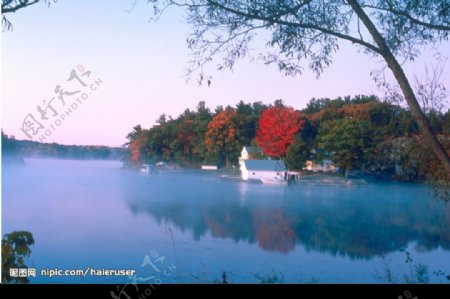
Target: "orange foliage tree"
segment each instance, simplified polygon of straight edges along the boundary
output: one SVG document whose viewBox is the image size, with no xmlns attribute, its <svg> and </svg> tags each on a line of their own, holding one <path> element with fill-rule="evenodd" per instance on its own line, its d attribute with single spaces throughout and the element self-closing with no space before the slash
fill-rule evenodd
<svg viewBox="0 0 450 299">
<path fill-rule="evenodd" d="M 301 114 L 299 111 L 295 111 L 292 107 L 276 106 L 264 111 L 259 121 L 256 136 L 256 141 L 266 155 L 273 157 L 279 157 L 284 156 L 289 146 L 295 142 L 295 134 L 299 132 L 304 126 L 304 120 L 301 119 Z"/>
<path fill-rule="evenodd" d="M 136 166 L 140 165 L 143 161 L 144 159 L 143 150 L 144 146 L 148 143 L 148 133 L 147 135 L 148 130 L 143 130 L 136 138 L 129 143 L 129 148 L 131 155 L 130 159 L 132 164 Z"/>
<path fill-rule="evenodd" d="M 314 113 L 309 115 L 308 118 L 314 121 L 317 120 L 325 121 L 330 120 L 334 120 L 337 118 L 342 118 L 347 116 L 351 116 L 353 118 L 360 120 L 370 120 L 370 112 L 376 107 L 376 103 L 370 102 L 368 103 L 354 103 L 346 104 L 341 107 L 335 107 L 331 106 L 320 110 Z"/>
<path fill-rule="evenodd" d="M 230 160 L 235 159 L 239 152 L 241 144 L 240 143 L 240 132 L 239 128 L 240 124 L 240 119 L 236 111 L 232 108 L 228 108 L 218 114 L 209 122 L 207 131 L 205 137 L 205 144 L 208 152 L 212 158 L 220 160 L 225 160 L 226 166 L 230 167 Z"/>
</svg>

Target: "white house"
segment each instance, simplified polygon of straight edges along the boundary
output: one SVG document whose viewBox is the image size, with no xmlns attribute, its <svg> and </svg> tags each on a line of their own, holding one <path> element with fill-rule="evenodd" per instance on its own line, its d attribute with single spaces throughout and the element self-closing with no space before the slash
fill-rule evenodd
<svg viewBox="0 0 450 299">
<path fill-rule="evenodd" d="M 284 162 L 281 160 L 244 160 L 242 163 L 240 168 L 241 172 L 241 176 L 242 180 L 259 180 L 263 179 L 276 180 L 285 180 L 286 168 Z"/>
<path fill-rule="evenodd" d="M 310 160 L 307 160 L 305 164 L 306 167 L 304 169 L 315 172 L 332 172 L 336 171 L 336 167 L 334 163 L 330 160 L 323 160 L 319 163 L 316 163 Z"/>
<path fill-rule="evenodd" d="M 242 165 L 243 161 L 258 158 L 262 156 L 262 149 L 258 147 L 248 146 L 244 146 L 241 152 L 241 156 L 239 158 L 239 164 Z"/>
</svg>

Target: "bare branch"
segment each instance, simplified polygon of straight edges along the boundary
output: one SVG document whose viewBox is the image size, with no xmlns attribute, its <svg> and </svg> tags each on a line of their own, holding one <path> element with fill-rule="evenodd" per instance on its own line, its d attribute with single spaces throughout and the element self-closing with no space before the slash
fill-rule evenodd
<svg viewBox="0 0 450 299">
<path fill-rule="evenodd" d="M 137 3 L 137 0 L 134 0 L 132 4 L 131 5 L 130 9 L 127 10 L 128 13 L 131 13 L 132 9 L 133 11 Z"/>
<path fill-rule="evenodd" d="M 445 89 L 444 82 L 444 73 L 446 61 L 445 59 L 438 59 L 436 63 L 431 65 L 430 67 L 426 66 L 425 69 L 425 73 L 423 78 L 419 78 L 416 76 L 414 76 L 414 80 L 417 97 L 421 104 L 423 111 L 427 114 L 433 111 L 437 112 L 441 112 L 448 102 L 445 102 L 449 92 Z"/>
<path fill-rule="evenodd" d="M 4 16 L 2 16 L 2 32 L 10 30 L 14 29 L 13 28 L 12 23 Z"/>
<path fill-rule="evenodd" d="M 266 27 L 263 25 L 261 26 L 255 26 L 243 31 L 238 33 L 230 34 L 228 38 L 220 42 L 218 46 L 211 50 L 207 57 L 202 59 L 202 62 L 197 64 L 198 65 L 191 69 L 187 69 L 189 74 L 196 72 L 194 71 L 200 70 L 210 61 L 211 61 L 214 56 L 225 46 L 230 42 L 236 39 L 241 36 L 249 34 L 251 31 L 263 28 Z"/>
</svg>

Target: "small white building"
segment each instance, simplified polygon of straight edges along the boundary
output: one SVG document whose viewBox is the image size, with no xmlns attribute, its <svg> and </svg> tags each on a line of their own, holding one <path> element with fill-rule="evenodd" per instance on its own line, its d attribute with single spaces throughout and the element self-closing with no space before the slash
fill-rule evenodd
<svg viewBox="0 0 450 299">
<path fill-rule="evenodd" d="M 262 149 L 258 147 L 250 146 L 244 146 L 241 152 L 241 156 L 239 158 L 239 165 L 242 165 L 243 161 L 247 160 L 256 159 L 262 157 L 263 155 Z"/>
<path fill-rule="evenodd" d="M 203 170 L 216 170 L 218 169 L 217 165 L 202 165 L 201 168 Z"/>
<path fill-rule="evenodd" d="M 240 168 L 241 172 L 241 176 L 242 180 L 259 180 L 263 179 L 274 180 L 285 180 L 286 170 L 285 163 L 281 160 L 244 160 L 242 163 Z"/>
</svg>

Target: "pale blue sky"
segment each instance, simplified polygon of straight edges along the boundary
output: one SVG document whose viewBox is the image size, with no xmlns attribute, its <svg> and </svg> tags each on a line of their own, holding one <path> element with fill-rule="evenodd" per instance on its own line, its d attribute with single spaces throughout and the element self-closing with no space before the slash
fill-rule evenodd
<svg viewBox="0 0 450 299">
<path fill-rule="evenodd" d="M 187 83 L 183 73 L 190 56 L 186 44 L 190 26 L 183 21 L 183 14 L 174 9 L 168 10 L 158 22 L 147 22 L 152 13 L 151 6 L 141 0 L 131 13 L 127 12 L 133 1 L 121 0 L 100 1 L 60 0 L 49 8 L 41 3 L 8 16 L 15 30 L 2 33 L 2 129 L 20 139 L 27 138 L 19 129 L 27 113 L 33 113 L 38 117 L 36 106 L 52 96 L 55 86 L 63 83 L 76 65 L 82 64 L 92 71 L 93 76 L 104 82 L 77 111 L 48 137 L 45 141 L 67 144 L 100 145 L 120 146 L 126 141 L 125 137 L 136 123 L 149 128 L 162 112 L 176 117 L 187 108 L 193 109 L 199 101 L 204 101 L 211 109 L 218 105 L 235 105 L 240 99 L 247 102 L 262 101 L 268 104 L 280 98 L 293 107 L 301 110 L 312 97 L 333 97 L 349 95 L 379 93 L 369 75 L 370 71 L 380 67 L 377 61 L 357 52 L 356 48 L 346 43 L 341 43 L 341 50 L 334 57 L 334 64 L 317 80 L 310 71 L 294 78 L 281 76 L 276 67 L 241 60 L 232 71 L 213 72 L 214 81 L 211 87 L 199 86 L 194 82 Z M 417 62 L 405 65 L 407 75 L 412 78 L 414 74 L 419 75 L 426 64 L 433 62 L 433 51 L 427 51 Z M 446 42 L 437 48 L 443 54 L 450 53 L 450 43 Z M 449 73 L 447 69 L 445 85 L 450 89 Z"/>
</svg>

